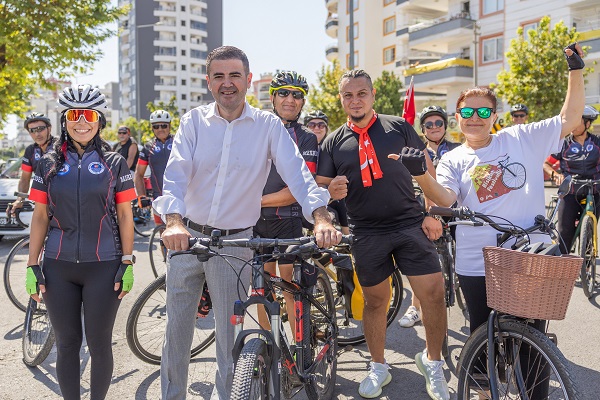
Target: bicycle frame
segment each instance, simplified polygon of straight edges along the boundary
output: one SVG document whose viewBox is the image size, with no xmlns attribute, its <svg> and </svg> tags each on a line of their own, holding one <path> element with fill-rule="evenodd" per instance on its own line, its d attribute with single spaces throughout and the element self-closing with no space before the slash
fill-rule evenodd
<svg viewBox="0 0 600 400">
<path fill-rule="evenodd" d="M 594 197 L 593 192 L 593 184 L 586 184 L 587 188 L 587 192 L 585 200 L 581 200 L 581 204 L 585 204 L 585 209 L 582 213 L 573 238 L 570 248 L 572 252 L 575 243 L 575 239 L 580 236 L 582 223 L 585 216 L 589 216 L 593 222 L 593 240 L 594 256 L 598 256 L 598 245 L 597 240 L 598 236 L 597 229 L 598 221 L 594 213 L 595 209 Z"/>
</svg>

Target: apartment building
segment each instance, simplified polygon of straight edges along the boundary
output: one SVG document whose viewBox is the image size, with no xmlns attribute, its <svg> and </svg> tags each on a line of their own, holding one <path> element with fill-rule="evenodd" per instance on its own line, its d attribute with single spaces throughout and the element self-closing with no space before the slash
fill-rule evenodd
<svg viewBox="0 0 600 400">
<path fill-rule="evenodd" d="M 169 102 L 174 96 L 181 114 L 201 104 L 209 103 L 212 99 L 205 80 L 206 70 L 205 66 L 207 54 L 213 49 L 222 45 L 223 36 L 222 29 L 223 0 L 119 0 L 119 6 L 130 5 L 130 13 L 120 20 L 119 47 L 119 79 L 121 110 L 121 120 L 131 116 L 138 118 L 148 119 L 150 114 L 146 107 L 149 102 Z"/>
<path fill-rule="evenodd" d="M 576 27 L 581 34 L 581 44 L 592 47 L 585 60 L 588 66 L 600 60 L 600 2 L 596 0 L 479 0 L 475 1 L 453 0 L 353 0 L 353 14 L 350 13 L 350 0 L 324 0 L 329 16 L 325 25 L 326 33 L 337 41 L 325 48 L 327 59 L 338 58 L 344 68 L 349 66 L 350 35 L 354 35 L 354 66 L 368 71 L 375 79 L 384 70 L 392 71 L 404 77 L 406 86 L 414 78 L 417 106 L 417 110 L 431 103 L 443 105 L 450 112 L 454 111 L 458 95 L 464 88 L 474 85 L 488 85 L 496 81 L 496 76 L 501 69 L 508 68 L 508 62 L 504 55 L 516 33 L 518 27 L 535 28 L 543 16 L 550 16 L 552 24 L 562 21 L 569 27 Z M 597 67 L 595 72 L 588 75 L 586 89 L 587 103 L 600 108 L 600 71 Z M 507 105 L 499 105 L 499 113 L 507 111 Z M 350 29 L 350 17 L 354 26 Z"/>
<path fill-rule="evenodd" d="M 259 79 L 253 79 L 252 84 L 252 92 L 255 97 L 259 103 L 259 109 L 263 110 L 272 111 L 273 107 L 270 98 L 269 92 L 270 84 L 273 78 L 273 73 L 261 73 Z"/>
</svg>

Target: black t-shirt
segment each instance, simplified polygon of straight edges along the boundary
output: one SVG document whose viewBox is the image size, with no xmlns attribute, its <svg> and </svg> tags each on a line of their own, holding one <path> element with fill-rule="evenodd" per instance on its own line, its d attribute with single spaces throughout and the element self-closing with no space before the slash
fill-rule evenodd
<svg viewBox="0 0 600 400">
<path fill-rule="evenodd" d="M 400 162 L 386 157 L 391 153 L 400 153 L 403 147 L 407 146 L 424 150 L 425 145 L 411 126 L 398 116 L 378 115 L 377 119 L 368 132 L 383 174 L 382 179 L 373 179 L 372 187 L 364 187 L 362 182 L 358 149 L 358 136 L 345 124 L 326 137 L 321 146 L 317 175 L 332 178 L 338 175 L 345 175 L 349 181 L 346 202 L 350 226 L 355 234 L 371 234 L 384 233 L 421 223 L 423 218 L 419 203 L 415 198 L 411 174 Z"/>
<path fill-rule="evenodd" d="M 131 171 L 135 171 L 136 167 L 139 157 L 139 150 L 137 147 L 137 142 L 131 138 L 129 138 L 126 143 L 122 145 L 118 142 L 113 146 L 112 150 L 120 154 L 127 160 L 128 160 L 130 146 L 135 146 L 136 151 L 134 160 L 132 165 L 130 169 Z"/>
</svg>

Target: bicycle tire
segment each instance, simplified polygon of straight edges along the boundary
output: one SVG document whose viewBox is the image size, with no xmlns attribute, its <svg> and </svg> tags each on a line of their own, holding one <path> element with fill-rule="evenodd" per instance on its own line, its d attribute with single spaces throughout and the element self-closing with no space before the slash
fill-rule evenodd
<svg viewBox="0 0 600 400">
<path fill-rule="evenodd" d="M 442 274 L 444 281 L 445 297 L 445 303 L 448 313 L 450 309 L 454 304 L 455 300 L 454 283 L 454 276 L 453 272 L 452 259 L 447 247 L 446 248 L 445 241 L 443 246 L 437 246 L 438 258 L 439 258 Z M 444 340 L 442 344 L 442 350 L 441 352 L 444 359 L 447 359 L 450 353 L 449 351 L 448 338 L 448 326 L 446 326 Z"/>
<path fill-rule="evenodd" d="M 31 298 L 30 298 L 26 309 L 22 341 L 23 361 L 28 367 L 35 367 L 42 363 L 47 358 L 51 351 L 55 341 L 54 332 L 51 324 L 43 300 L 39 304 Z"/>
<path fill-rule="evenodd" d="M 568 362 L 553 342 L 545 335 L 533 327 L 515 320 L 505 320 L 499 319 L 499 328 L 502 333 L 501 338 L 496 334 L 496 347 L 501 339 L 505 351 L 497 351 L 496 367 L 498 371 L 498 384 L 500 398 L 514 399 L 519 397 L 519 388 L 523 386 L 515 383 L 524 371 L 527 378 L 532 380 L 541 376 L 549 381 L 548 389 L 552 390 L 549 397 L 543 398 L 575 400 L 579 398 L 568 366 Z M 457 392 L 459 400 L 475 398 L 479 395 L 489 395 L 489 378 L 487 374 L 487 367 L 482 368 L 481 360 L 487 361 L 487 323 L 475 330 L 465 344 L 461 353 L 457 367 L 458 375 L 458 383 Z M 511 362 L 511 354 L 519 353 L 518 357 L 513 359 L 520 363 L 526 352 L 522 345 L 529 346 L 529 357 L 534 357 L 532 371 L 525 371 Z M 542 388 L 542 382 L 529 382 L 529 388 Z M 549 375 L 540 374 L 540 370 L 547 367 Z M 520 353 L 514 349 L 522 349 Z M 529 397 L 534 394 L 529 391 Z M 522 372 L 515 374 L 515 370 Z"/>
<path fill-rule="evenodd" d="M 167 322 L 166 307 L 166 275 L 163 274 L 148 285 L 136 300 L 129 314 L 126 325 L 126 336 L 128 345 L 135 356 L 146 363 L 158 365 L 161 361 L 162 347 Z M 190 354 L 192 358 L 199 354 L 215 341 L 214 318 L 210 312 L 206 318 L 196 318 L 196 328 Z"/>
<path fill-rule="evenodd" d="M 464 300 L 464 298 L 462 294 L 462 290 L 460 287 L 459 280 L 457 276 L 455 274 L 455 295 L 456 303 L 458 306 L 462 311 L 466 311 L 466 304 Z"/>
<path fill-rule="evenodd" d="M 138 208 L 137 206 L 133 206 L 134 208 L 134 231 L 139 235 L 143 237 L 149 237 L 154 229 L 154 222 L 153 215 L 152 211 L 150 207 L 144 208 Z"/>
<path fill-rule="evenodd" d="M 592 218 L 588 215 L 585 215 L 581 223 L 580 240 L 580 255 L 584 261 L 583 261 L 580 275 L 582 288 L 584 293 L 587 298 L 591 298 L 594 292 L 596 268 L 596 256 L 594 248 L 594 230 Z"/>
<path fill-rule="evenodd" d="M 262 340 L 257 338 L 253 338 L 244 344 L 239 357 L 235 365 L 231 396 L 231 400 L 241 400 L 268 399 L 270 386 L 270 367 L 271 361 L 269 357 L 266 343 Z"/>
<path fill-rule="evenodd" d="M 10 251 L 5 263 L 4 274 L 4 284 L 5 290 L 11 303 L 21 310 L 25 312 L 28 306 L 29 296 L 23 286 L 25 282 L 26 272 L 29 254 L 29 237 L 25 237 L 17 242 Z M 13 287 L 20 289 L 17 292 L 13 291 Z"/>
<path fill-rule="evenodd" d="M 338 329 L 338 346 L 355 346 L 366 342 L 363 331 L 362 325 L 362 321 L 348 318 L 343 304 L 340 303 L 344 301 L 343 296 L 336 296 L 337 323 Z M 387 325 L 388 327 L 395 321 L 401 306 L 403 295 L 403 288 L 402 277 L 400 272 L 397 268 L 392 275 L 392 297 L 390 301 L 390 307 L 387 314 Z"/>
<path fill-rule="evenodd" d="M 150 236 L 148 248 L 149 253 L 149 257 L 151 268 L 155 278 L 157 278 L 162 275 L 166 273 L 167 251 L 165 247 L 160 243 L 161 235 L 165 228 L 164 223 L 154 228 Z"/>
<path fill-rule="evenodd" d="M 309 400 L 332 399 L 335 387 L 337 364 L 337 331 L 335 313 L 335 304 L 332 289 L 327 274 L 318 268 L 317 282 L 313 289 L 314 297 L 329 315 L 329 319 L 305 299 L 303 305 L 310 313 L 305 315 L 303 349 L 305 369 L 315 366 L 311 374 L 311 378 L 304 388 Z M 327 341 L 331 336 L 333 340 L 333 345 L 326 349 Z M 318 355 L 320 359 L 316 359 Z"/>
</svg>

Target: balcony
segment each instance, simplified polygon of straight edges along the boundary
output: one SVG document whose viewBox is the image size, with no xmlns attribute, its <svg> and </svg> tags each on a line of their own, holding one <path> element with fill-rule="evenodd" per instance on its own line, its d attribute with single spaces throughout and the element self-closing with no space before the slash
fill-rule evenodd
<svg viewBox="0 0 600 400">
<path fill-rule="evenodd" d="M 326 7 L 329 12 L 332 13 L 337 13 L 338 5 L 338 0 L 325 0 Z"/>
<path fill-rule="evenodd" d="M 333 44 L 335 45 L 330 45 L 327 47 L 325 51 L 327 60 L 330 61 L 332 61 L 338 58 L 338 48 L 337 44 Z"/>
<path fill-rule="evenodd" d="M 447 53 L 450 43 L 463 42 L 467 42 L 471 40 L 473 36 L 473 27 L 476 21 L 470 19 L 469 13 L 460 13 L 452 16 L 448 16 L 433 20 L 423 22 L 409 27 L 409 46 L 417 50 L 425 51 Z"/>
<path fill-rule="evenodd" d="M 203 8 L 192 8 L 191 7 L 190 12 L 192 15 L 196 15 L 204 17 L 207 17 L 207 14 L 205 9 Z"/>
<path fill-rule="evenodd" d="M 418 10 L 422 12 L 422 9 L 425 9 L 439 11 L 447 13 L 448 12 L 449 0 L 396 0 L 396 4 L 402 13 L 412 10 Z"/>
<path fill-rule="evenodd" d="M 410 77 L 414 77 L 414 85 L 443 86 L 448 86 L 472 84 L 473 78 L 473 61 L 468 59 L 456 58 L 449 58 L 426 64 L 412 68 L 408 68 L 404 72 L 406 86 L 410 83 Z"/>
<path fill-rule="evenodd" d="M 417 51 L 411 51 L 400 60 L 396 61 L 396 67 L 408 67 L 415 64 L 425 64 L 437 61 L 441 59 L 443 55 L 438 53 L 427 52 Z"/>
<path fill-rule="evenodd" d="M 154 9 L 154 16 L 161 17 L 161 16 L 165 17 L 169 17 L 173 16 L 176 12 L 176 7 L 174 6 L 170 6 L 160 5 Z"/>
<path fill-rule="evenodd" d="M 582 32 L 580 32 L 579 41 L 582 46 L 590 46 L 589 52 L 587 56 L 595 58 L 600 58 L 600 29 L 596 29 Z"/>
<path fill-rule="evenodd" d="M 328 18 L 325 25 L 325 30 L 327 35 L 333 38 L 337 38 L 338 30 L 338 19 L 337 15 L 332 15 L 328 17 Z"/>
</svg>

